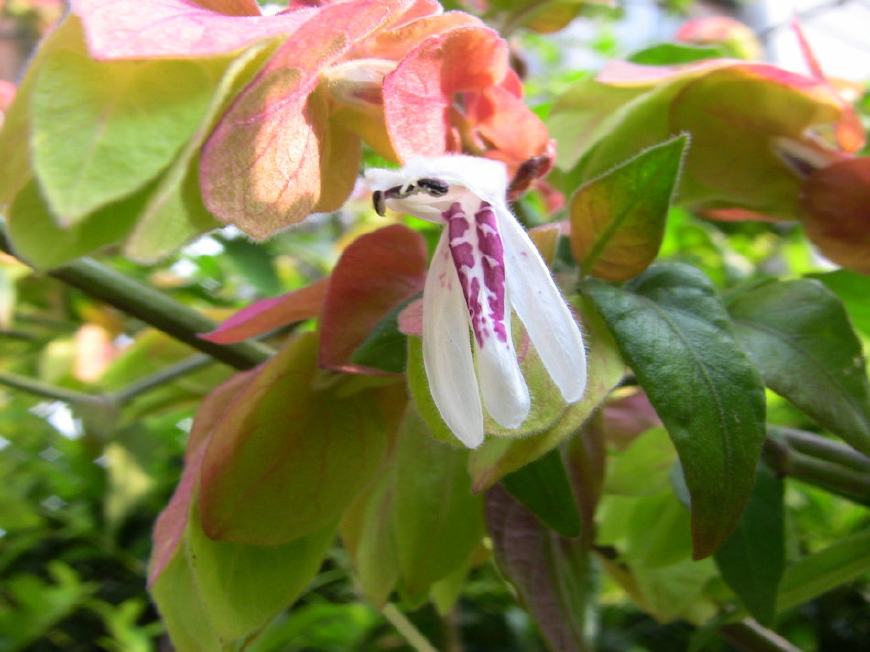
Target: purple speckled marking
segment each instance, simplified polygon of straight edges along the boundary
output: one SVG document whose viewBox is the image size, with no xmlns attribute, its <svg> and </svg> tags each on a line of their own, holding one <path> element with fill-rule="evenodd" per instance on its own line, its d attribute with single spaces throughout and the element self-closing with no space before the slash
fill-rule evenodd
<svg viewBox="0 0 870 652">
<path fill-rule="evenodd" d="M 489 203 L 483 202 L 472 220 L 459 202 L 455 202 L 443 214 L 448 230 L 449 247 L 468 309 L 472 327 L 478 346 L 482 348 L 493 333 L 500 342 L 507 343 L 508 339 L 506 325 L 504 253 L 495 215 Z"/>
</svg>

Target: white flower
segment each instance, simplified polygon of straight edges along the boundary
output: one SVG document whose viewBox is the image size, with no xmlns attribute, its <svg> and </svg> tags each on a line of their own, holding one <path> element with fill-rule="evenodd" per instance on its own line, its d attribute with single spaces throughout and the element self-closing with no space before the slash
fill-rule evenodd
<svg viewBox="0 0 870 652">
<path fill-rule="evenodd" d="M 579 401 L 586 385 L 586 362 L 581 333 L 539 253 L 506 204 L 508 174 L 503 163 L 489 159 L 458 155 L 415 159 L 399 170 L 375 169 L 366 172 L 377 212 L 383 214 L 385 207 L 445 225 L 428 273 L 423 294 L 423 348 L 425 368 L 432 396 L 446 424 L 467 447 L 476 448 L 484 439 L 483 405 L 494 420 L 505 428 L 518 428 L 529 415 L 530 399 L 511 337 L 511 307 L 522 322 L 534 347 L 566 402 Z M 477 373 L 471 343 L 476 351 Z"/>
</svg>

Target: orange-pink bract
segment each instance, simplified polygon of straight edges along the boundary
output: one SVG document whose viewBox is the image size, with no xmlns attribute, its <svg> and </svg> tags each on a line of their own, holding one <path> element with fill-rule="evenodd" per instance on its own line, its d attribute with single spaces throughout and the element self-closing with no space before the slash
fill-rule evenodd
<svg viewBox="0 0 870 652">
<path fill-rule="evenodd" d="M 362 140 L 386 157 L 402 162 L 412 156 L 467 151 L 504 160 L 514 172 L 528 158 L 548 155 L 551 146 L 544 124 L 522 103 L 520 83 L 510 68 L 507 43 L 477 19 L 462 12 L 444 12 L 435 0 L 338 0 L 316 3 L 295 2 L 278 15 L 264 16 L 250 0 L 162 0 L 155 2 L 73 0 L 73 11 L 83 19 L 91 54 L 98 59 L 209 57 L 225 55 L 272 38 L 280 43 L 268 62 L 229 107 L 204 146 L 201 164 L 201 186 L 207 207 L 222 221 L 234 224 L 260 240 L 314 212 L 338 209 L 350 193 L 358 173 Z"/>
</svg>

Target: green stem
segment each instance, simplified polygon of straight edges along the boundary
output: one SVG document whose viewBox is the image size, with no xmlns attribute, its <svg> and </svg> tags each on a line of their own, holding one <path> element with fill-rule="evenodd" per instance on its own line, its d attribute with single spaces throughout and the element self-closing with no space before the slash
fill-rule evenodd
<svg viewBox="0 0 870 652">
<path fill-rule="evenodd" d="M 870 505 L 870 473 L 865 473 L 828 461 L 807 455 L 791 448 L 781 440 L 769 438 L 765 441 L 764 452 L 764 460 L 775 472 L 794 478 L 865 505 Z"/>
<path fill-rule="evenodd" d="M 274 352 L 268 347 L 259 343 L 247 342 L 224 346 L 201 339 L 198 334 L 213 330 L 217 324 L 198 312 L 147 285 L 134 280 L 90 258 L 84 257 L 49 272 L 55 278 L 119 309 L 125 313 L 141 320 L 221 362 L 241 370 L 250 369 L 268 360 Z M 0 248 L 14 255 L 4 234 L 0 229 Z"/>
<path fill-rule="evenodd" d="M 0 371 L 0 384 L 27 392 L 45 398 L 75 404 L 92 403 L 100 401 L 98 397 L 75 391 L 49 385 L 26 377 Z"/>
<path fill-rule="evenodd" d="M 438 652 L 416 627 L 395 605 L 390 603 L 385 606 L 381 611 L 384 616 L 403 637 L 411 648 L 418 652 Z"/>
<path fill-rule="evenodd" d="M 748 619 L 741 622 L 724 625 L 719 628 L 720 635 L 736 649 L 742 652 L 800 652 L 800 649 L 791 644 L 787 639 L 770 630 L 765 628 L 754 620 Z"/>
<path fill-rule="evenodd" d="M 203 354 L 199 354 L 190 357 L 174 365 L 165 368 L 153 374 L 135 382 L 111 394 L 111 398 L 119 404 L 123 404 L 131 401 L 140 395 L 158 387 L 174 381 L 178 378 L 198 370 L 214 362 L 213 357 Z"/>
<path fill-rule="evenodd" d="M 844 466 L 859 472 L 870 473 L 870 458 L 857 451 L 845 444 L 831 440 L 816 434 L 791 428 L 775 426 L 768 429 L 769 434 L 775 438 L 781 439 L 791 448 L 801 453 Z"/>
</svg>

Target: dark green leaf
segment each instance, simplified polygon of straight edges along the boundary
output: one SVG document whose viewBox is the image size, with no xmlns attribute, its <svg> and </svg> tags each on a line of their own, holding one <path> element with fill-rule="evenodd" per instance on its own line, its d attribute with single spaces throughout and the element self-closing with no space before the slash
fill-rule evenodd
<svg viewBox="0 0 870 652">
<path fill-rule="evenodd" d="M 695 559 L 712 554 L 733 530 L 751 493 L 764 434 L 765 404 L 762 382 L 731 332 L 729 319 L 708 279 L 701 272 L 687 265 L 656 265 L 623 290 L 591 279 L 585 287 L 611 328 L 621 350 L 669 432 L 679 454 L 692 499 L 692 527 Z"/>
<path fill-rule="evenodd" d="M 870 276 L 860 274 L 850 270 L 842 269 L 833 272 L 809 275 L 813 278 L 823 283 L 837 295 L 844 304 L 854 327 L 866 337 L 870 338 L 870 303 L 867 299 L 870 295 Z"/>
<path fill-rule="evenodd" d="M 765 466 L 759 466 L 755 487 L 736 529 L 715 554 L 715 560 L 724 579 L 758 621 L 764 623 L 771 622 L 776 612 L 776 600 L 785 565 L 785 542 L 783 488 L 783 481 Z"/>
<path fill-rule="evenodd" d="M 521 503 L 532 512 L 547 526 L 568 537 L 578 537 L 581 531 L 581 521 L 575 497 L 559 449 L 554 449 L 544 456 L 505 476 L 502 481 L 506 489 Z"/>
<path fill-rule="evenodd" d="M 407 365 L 407 349 L 406 336 L 399 331 L 398 316 L 411 302 L 419 298 L 415 296 L 399 305 L 388 313 L 350 357 L 352 363 L 366 367 L 398 373 L 404 372 Z"/>
<path fill-rule="evenodd" d="M 870 454 L 870 390 L 860 342 L 855 335 L 842 304 L 832 292 L 818 282 L 804 279 L 783 282 L 769 281 L 754 285 L 730 295 L 727 303 L 739 338 L 762 373 L 768 386 L 792 402 L 824 427 L 829 429 L 865 454 Z"/>
</svg>

